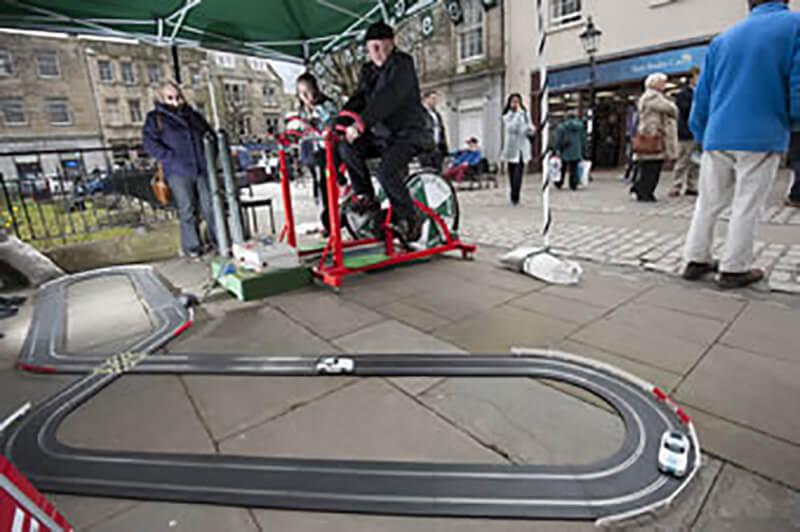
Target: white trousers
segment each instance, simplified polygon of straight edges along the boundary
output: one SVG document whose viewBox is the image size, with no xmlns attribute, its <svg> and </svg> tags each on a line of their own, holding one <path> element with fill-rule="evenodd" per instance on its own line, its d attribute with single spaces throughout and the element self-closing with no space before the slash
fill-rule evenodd
<svg viewBox="0 0 800 532">
<path fill-rule="evenodd" d="M 720 271 L 728 273 L 743 273 L 752 269 L 754 240 L 759 216 L 778 170 L 781 154 L 768 152 L 722 151 L 703 152 L 700 173 L 699 194 L 684 250 L 684 257 L 688 262 L 709 263 L 713 260 L 711 256 L 715 226 L 720 214 L 732 199 L 732 211 L 720 264 Z"/>
</svg>

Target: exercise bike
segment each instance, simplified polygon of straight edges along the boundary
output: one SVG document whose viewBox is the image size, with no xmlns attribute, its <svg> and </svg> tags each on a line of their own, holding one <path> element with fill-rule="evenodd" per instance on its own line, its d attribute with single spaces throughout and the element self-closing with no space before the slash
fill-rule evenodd
<svg viewBox="0 0 800 532">
<path fill-rule="evenodd" d="M 280 238 L 297 249 L 289 182 L 284 150 L 290 143 L 289 138 L 324 141 L 326 158 L 325 184 L 327 193 L 330 234 L 320 254 L 318 249 L 297 250 L 301 257 L 320 255 L 312 269 L 315 276 L 325 284 L 338 289 L 346 276 L 417 261 L 451 251 L 461 251 L 463 259 L 471 259 L 478 248 L 474 245 L 462 243 L 457 234 L 460 213 L 455 189 L 452 184 L 430 169 L 422 169 L 409 175 L 405 181 L 414 203 L 424 218 L 420 240 L 406 244 L 408 248 L 398 245 L 396 236 L 390 226 L 392 211 L 388 198 L 377 181 L 373 179 L 377 198 L 381 206 L 381 227 L 376 235 L 372 214 L 358 214 L 353 205 L 351 191 L 342 195 L 339 188 L 334 153 L 346 129 L 340 120 L 349 119 L 363 134 L 365 127 L 359 115 L 349 111 L 341 111 L 334 126 L 319 131 L 298 116 L 286 117 L 287 123 L 299 124 L 302 129 L 290 127 L 284 134 L 279 155 L 282 178 L 282 191 L 286 222 Z M 342 226 L 350 233 L 351 239 L 342 239 Z"/>
</svg>

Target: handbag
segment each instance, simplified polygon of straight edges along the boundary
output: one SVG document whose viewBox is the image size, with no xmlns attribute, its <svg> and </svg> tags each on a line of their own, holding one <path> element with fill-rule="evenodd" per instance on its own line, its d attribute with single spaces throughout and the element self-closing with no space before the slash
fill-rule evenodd
<svg viewBox="0 0 800 532">
<path fill-rule="evenodd" d="M 153 194 L 157 202 L 163 207 L 167 206 L 170 200 L 170 190 L 165 180 L 162 161 L 158 161 L 156 174 L 152 178 L 150 183 Z M 157 121 L 159 133 L 163 131 L 163 125 L 161 113 L 157 113 Z"/>
<path fill-rule="evenodd" d="M 664 135 L 660 131 L 652 135 L 637 131 L 633 140 L 633 149 L 634 153 L 642 155 L 650 155 L 662 153 L 666 151 Z"/>
</svg>

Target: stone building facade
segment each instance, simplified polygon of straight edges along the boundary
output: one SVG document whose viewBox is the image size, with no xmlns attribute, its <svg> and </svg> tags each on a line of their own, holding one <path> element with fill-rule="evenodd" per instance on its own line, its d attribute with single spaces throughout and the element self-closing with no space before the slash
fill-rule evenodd
<svg viewBox="0 0 800 532">
<path fill-rule="evenodd" d="M 103 171 L 118 166 L 150 165 L 150 159 L 141 148 L 141 129 L 146 115 L 153 107 L 160 84 L 174 77 L 171 50 L 131 40 L 91 38 L 53 34 L 0 33 L 0 171 L 7 178 L 85 174 L 95 169 Z M 202 112 L 212 125 L 216 126 L 209 88 L 213 85 L 219 126 L 229 129 L 232 142 L 250 141 L 264 136 L 269 126 L 279 128 L 286 103 L 283 91 L 283 81 L 266 60 L 246 56 L 211 52 L 197 48 L 180 48 L 179 53 L 182 87 L 188 102 Z"/>
</svg>

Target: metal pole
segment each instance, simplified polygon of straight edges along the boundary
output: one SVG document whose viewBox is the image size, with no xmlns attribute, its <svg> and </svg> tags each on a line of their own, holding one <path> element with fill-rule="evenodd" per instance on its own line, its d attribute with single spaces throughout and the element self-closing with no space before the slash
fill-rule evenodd
<svg viewBox="0 0 800 532">
<path fill-rule="evenodd" d="M 230 222 L 230 231 L 233 244 L 242 244 L 244 241 L 243 231 L 238 194 L 238 188 L 236 185 L 234 172 L 227 135 L 223 128 L 217 131 L 219 154 L 223 173 L 224 183 L 226 191 L 228 211 L 228 215 Z"/>
<path fill-rule="evenodd" d="M 282 196 L 285 214 L 287 241 L 288 245 L 296 248 L 297 245 L 292 202 L 288 169 L 286 163 L 286 147 L 280 143 L 279 148 L 279 157 L 281 180 Z"/>
<path fill-rule="evenodd" d="M 550 193 L 551 185 L 548 167 L 551 153 L 549 140 L 550 134 L 549 97 L 547 74 L 548 70 L 546 54 L 547 34 L 545 30 L 545 24 L 546 16 L 545 11 L 546 7 L 543 0 L 537 0 L 537 7 L 539 38 L 538 48 L 540 80 L 540 117 L 542 176 L 542 192 L 543 210 L 542 231 L 544 248 L 549 250 L 549 235 L 552 223 L 552 211 L 550 207 Z"/>
<path fill-rule="evenodd" d="M 175 82 L 180 85 L 182 81 L 181 79 L 180 62 L 179 54 L 177 45 L 173 44 L 171 47 L 171 50 L 173 62 L 173 73 Z"/>
<path fill-rule="evenodd" d="M 216 143 L 216 139 L 212 133 L 209 133 L 204 136 L 204 146 L 209 183 L 209 192 L 211 197 L 216 229 L 218 252 L 220 256 L 225 257 L 229 256 L 229 244 L 227 234 L 227 226 L 223 206 L 222 199 L 220 195 L 215 153 Z"/>
<path fill-rule="evenodd" d="M 594 163 L 594 158 L 595 152 L 594 147 L 595 143 L 594 126 L 596 99 L 596 65 L 594 52 L 589 56 L 590 64 L 590 96 L 587 126 L 587 156 L 588 160 Z"/>
</svg>

